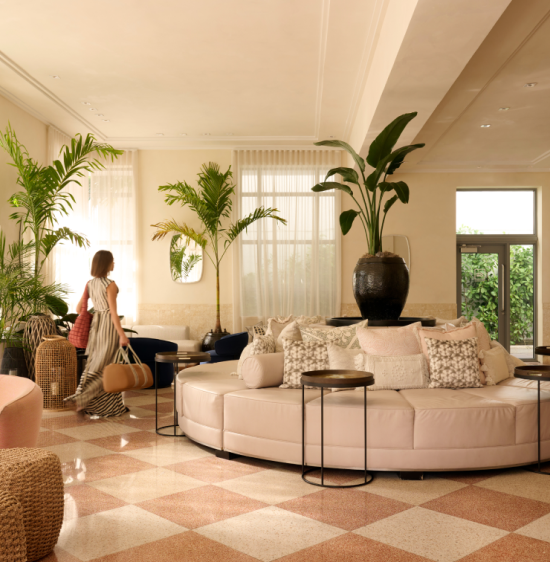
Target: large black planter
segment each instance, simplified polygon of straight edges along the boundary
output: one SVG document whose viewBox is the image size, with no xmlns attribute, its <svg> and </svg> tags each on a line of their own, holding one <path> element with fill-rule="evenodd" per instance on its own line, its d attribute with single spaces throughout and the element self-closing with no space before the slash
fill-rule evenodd
<svg viewBox="0 0 550 562">
<path fill-rule="evenodd" d="M 378 258 L 360 258 L 354 270 L 353 277 L 353 293 L 362 315 L 363 319 L 376 320 L 398 320 L 407 300 L 409 289 L 409 271 L 404 259 L 399 257 L 388 257 Z"/>
<path fill-rule="evenodd" d="M 202 351 L 204 352 L 216 349 L 215 348 L 215 343 L 223 337 L 229 335 L 229 331 L 228 333 L 224 328 L 223 332 L 215 332 L 211 331 L 206 334 L 203 340 L 202 345 Z"/>
<path fill-rule="evenodd" d="M 23 348 L 19 347 L 5 347 L 4 350 L 0 367 L 0 374 L 8 375 L 10 370 L 16 369 L 18 376 L 28 378 L 29 376 Z"/>
</svg>

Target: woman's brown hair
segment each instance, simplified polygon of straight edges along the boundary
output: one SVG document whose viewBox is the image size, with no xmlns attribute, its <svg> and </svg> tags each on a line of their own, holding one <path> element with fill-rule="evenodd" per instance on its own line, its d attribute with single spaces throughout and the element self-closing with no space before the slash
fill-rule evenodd
<svg viewBox="0 0 550 562">
<path fill-rule="evenodd" d="M 98 278 L 103 277 L 107 277 L 114 260 L 113 254 L 109 251 L 105 250 L 101 250 L 96 252 L 93 258 L 91 268 L 91 275 Z"/>
</svg>

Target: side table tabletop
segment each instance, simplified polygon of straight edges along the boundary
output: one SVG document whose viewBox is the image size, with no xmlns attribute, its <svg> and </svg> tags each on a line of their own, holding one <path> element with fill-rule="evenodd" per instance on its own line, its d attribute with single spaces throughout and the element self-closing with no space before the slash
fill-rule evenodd
<svg viewBox="0 0 550 562">
<path fill-rule="evenodd" d="M 176 366 L 180 363 L 190 363 L 209 362 L 211 358 L 210 354 L 199 352 L 181 352 L 160 352 L 155 355 L 155 429 L 157 434 L 164 436 L 184 437 L 186 435 L 183 432 L 177 433 L 179 426 L 177 417 L 176 396 L 177 390 L 176 375 Z M 174 424 L 160 427 L 158 427 L 158 363 L 172 363 L 174 367 Z M 160 430 L 173 429 L 173 433 L 164 433 Z"/>
<path fill-rule="evenodd" d="M 519 366 L 514 369 L 514 377 L 527 380 L 533 380 L 537 382 L 537 425 L 538 447 L 538 456 L 537 469 L 526 469 L 535 473 L 550 476 L 550 472 L 543 472 L 541 469 L 541 427 L 540 402 L 541 382 L 550 382 L 550 365 L 541 365 L 539 366 L 531 365 Z M 550 355 L 550 348 L 541 348 L 537 347 L 535 351 L 536 355 Z M 541 349 L 545 349 L 549 352 L 542 353 Z"/>
<path fill-rule="evenodd" d="M 330 488 L 349 488 L 367 485 L 374 478 L 367 471 L 367 387 L 374 384 L 374 374 L 362 371 L 337 369 L 333 370 L 308 371 L 303 373 L 301 378 L 302 386 L 302 479 L 306 482 L 313 485 Z M 330 485 L 324 483 L 324 390 L 333 388 L 344 389 L 351 389 L 363 386 L 364 396 L 364 481 L 358 484 L 340 485 Z M 322 389 L 321 400 L 321 466 L 306 468 L 305 459 L 305 385 Z M 321 469 L 321 485 L 306 478 L 309 473 Z"/>
</svg>

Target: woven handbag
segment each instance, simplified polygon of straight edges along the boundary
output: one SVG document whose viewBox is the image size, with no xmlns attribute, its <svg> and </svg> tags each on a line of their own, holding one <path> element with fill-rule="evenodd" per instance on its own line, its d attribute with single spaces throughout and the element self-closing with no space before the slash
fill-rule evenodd
<svg viewBox="0 0 550 562">
<path fill-rule="evenodd" d="M 104 391 L 108 393 L 117 393 L 128 390 L 133 390 L 151 387 L 154 382 L 151 370 L 148 365 L 144 365 L 139 358 L 130 345 L 128 345 L 128 351 L 122 347 L 120 347 L 115 357 L 114 363 L 106 366 L 103 372 L 103 383 Z M 137 363 L 133 364 L 130 361 L 130 352 Z"/>
<path fill-rule="evenodd" d="M 93 316 L 88 310 L 88 301 L 89 297 L 88 292 L 88 284 L 86 284 L 81 303 L 81 311 L 76 320 L 69 334 L 68 339 L 76 348 L 86 348 L 88 344 L 89 334 L 91 324 Z"/>
</svg>

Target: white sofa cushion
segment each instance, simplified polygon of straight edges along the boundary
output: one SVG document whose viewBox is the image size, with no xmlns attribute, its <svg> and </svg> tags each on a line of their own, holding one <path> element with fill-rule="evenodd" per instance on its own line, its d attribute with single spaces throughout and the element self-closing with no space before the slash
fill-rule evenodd
<svg viewBox="0 0 550 562">
<path fill-rule="evenodd" d="M 138 334 L 130 334 L 134 337 L 140 337 L 160 339 L 168 341 L 173 341 L 190 340 L 190 331 L 188 326 L 180 325 L 135 325 L 130 327 Z"/>
</svg>

